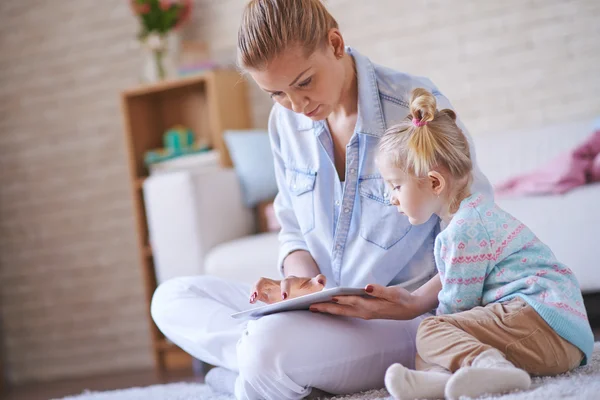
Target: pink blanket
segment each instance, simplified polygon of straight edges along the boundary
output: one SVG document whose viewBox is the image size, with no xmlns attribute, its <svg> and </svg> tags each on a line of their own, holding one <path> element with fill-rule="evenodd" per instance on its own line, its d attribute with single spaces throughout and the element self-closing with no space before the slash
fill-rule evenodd
<svg viewBox="0 0 600 400">
<path fill-rule="evenodd" d="M 497 185 L 495 189 L 496 195 L 501 197 L 515 195 L 550 194 L 562 194 L 584 184 L 595 182 L 600 182 L 600 129 L 589 137 L 584 143 L 572 150 L 557 157 L 538 169 L 526 174 L 514 177 Z"/>
</svg>

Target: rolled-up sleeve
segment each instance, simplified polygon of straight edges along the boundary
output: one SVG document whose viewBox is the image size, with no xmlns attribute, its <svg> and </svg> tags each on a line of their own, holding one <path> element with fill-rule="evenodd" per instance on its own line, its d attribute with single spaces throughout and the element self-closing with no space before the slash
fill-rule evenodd
<svg viewBox="0 0 600 400">
<path fill-rule="evenodd" d="M 308 247 L 301 232 L 296 215 L 294 211 L 290 196 L 289 188 L 286 182 L 285 164 L 282 155 L 280 137 L 278 126 L 277 115 L 279 106 L 275 105 L 271 111 L 269 119 L 269 124 L 268 128 L 274 160 L 274 165 L 275 173 L 278 189 L 278 193 L 274 202 L 274 210 L 281 227 L 279 238 L 280 248 L 279 246 L 278 266 L 279 272 L 283 277 L 283 263 L 286 257 L 291 253 L 298 250 L 304 250 L 308 251 Z"/>
</svg>

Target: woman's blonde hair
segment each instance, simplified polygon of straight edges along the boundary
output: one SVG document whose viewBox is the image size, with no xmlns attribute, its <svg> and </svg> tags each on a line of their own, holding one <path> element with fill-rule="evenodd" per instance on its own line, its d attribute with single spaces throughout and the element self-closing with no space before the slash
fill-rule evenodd
<svg viewBox="0 0 600 400">
<path fill-rule="evenodd" d="M 379 144 L 379 159 L 396 167 L 417 178 L 426 178 L 429 172 L 441 167 L 448 171 L 455 183 L 461 183 L 456 187 L 451 188 L 454 195 L 460 198 L 462 194 L 468 194 L 472 178 L 472 164 L 468 140 L 456 123 L 456 113 L 449 109 L 437 110 L 436 99 L 433 94 L 422 88 L 418 88 L 412 91 L 410 102 L 410 113 L 404 121 L 397 125 L 393 126 L 386 131 Z M 455 212 L 460 202 L 452 203 L 450 207 L 451 212 Z"/>
<path fill-rule="evenodd" d="M 338 24 L 320 0 L 251 0 L 245 8 L 238 34 L 238 64 L 243 69 L 262 69 L 274 58 L 279 55 L 290 46 L 296 45 L 303 49 L 306 56 L 310 55 L 320 46 L 326 42 L 330 29 L 338 28 Z"/>
</svg>

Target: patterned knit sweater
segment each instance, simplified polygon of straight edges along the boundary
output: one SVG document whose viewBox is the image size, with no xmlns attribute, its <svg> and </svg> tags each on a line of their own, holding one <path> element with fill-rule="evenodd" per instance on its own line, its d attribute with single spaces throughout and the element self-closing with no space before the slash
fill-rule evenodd
<svg viewBox="0 0 600 400">
<path fill-rule="evenodd" d="M 476 193 L 461 202 L 459 209 L 446 228 L 437 236 L 435 244 L 435 258 L 443 288 L 439 294 L 438 315 L 455 313 L 497 302 L 505 302 L 517 296 L 525 301 L 562 337 L 580 349 L 586 355 L 583 364 L 590 359 L 593 349 L 594 339 L 587 316 L 578 282 L 570 269 L 558 262 L 550 249 L 537 238 L 529 228 L 481 194 Z"/>
</svg>

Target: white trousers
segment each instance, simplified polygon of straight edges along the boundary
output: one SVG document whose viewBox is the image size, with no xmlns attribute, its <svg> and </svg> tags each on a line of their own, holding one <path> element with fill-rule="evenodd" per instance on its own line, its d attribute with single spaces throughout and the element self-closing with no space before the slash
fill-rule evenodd
<svg viewBox="0 0 600 400">
<path fill-rule="evenodd" d="M 401 363 L 410 368 L 414 368 L 416 332 L 422 317 L 410 321 L 366 320 L 333 316 L 302 311 L 275 314 L 251 321 L 236 320 L 230 317 L 232 313 L 259 306 L 249 304 L 250 286 L 208 276 L 175 278 L 161 284 L 154 294 L 151 309 L 153 319 L 165 336 L 191 355 L 209 364 L 224 367 L 239 373 L 235 389 L 236 399 L 262 399 L 271 400 L 300 399 L 308 395 L 313 387 L 335 394 L 343 394 L 383 387 L 386 369 L 393 363 Z"/>
</svg>

